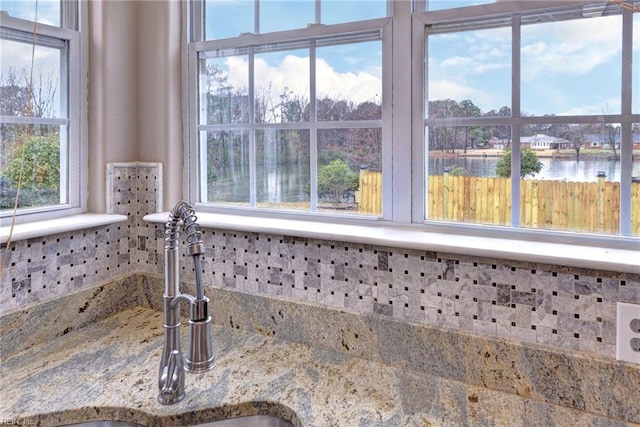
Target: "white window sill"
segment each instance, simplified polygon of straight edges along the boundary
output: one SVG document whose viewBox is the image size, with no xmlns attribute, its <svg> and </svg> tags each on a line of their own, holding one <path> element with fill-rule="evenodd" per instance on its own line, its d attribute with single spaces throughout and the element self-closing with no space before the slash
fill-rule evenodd
<svg viewBox="0 0 640 427">
<path fill-rule="evenodd" d="M 11 242 L 19 241 L 33 238 L 37 238 L 59 233 L 75 231 L 84 229 L 123 222 L 127 221 L 128 217 L 126 215 L 114 214 L 104 214 L 86 213 L 55 219 L 53 219 L 15 225 L 11 238 Z M 0 244 L 6 244 L 9 238 L 11 226 L 4 226 L 0 228 Z"/>
<path fill-rule="evenodd" d="M 347 225 L 330 223 L 197 212 L 198 224 L 204 228 L 213 228 L 249 232 L 277 234 L 327 240 L 450 253 L 490 258 L 520 261 L 640 274 L 640 242 L 630 249 L 608 248 L 575 244 L 538 242 L 525 240 L 451 234 L 426 231 L 415 228 L 384 225 Z M 168 212 L 146 215 L 143 220 L 154 223 L 165 223 L 168 219 Z"/>
</svg>

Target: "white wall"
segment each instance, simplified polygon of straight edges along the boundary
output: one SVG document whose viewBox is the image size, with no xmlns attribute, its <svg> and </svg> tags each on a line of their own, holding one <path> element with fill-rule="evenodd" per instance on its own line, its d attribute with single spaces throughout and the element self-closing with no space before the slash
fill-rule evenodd
<svg viewBox="0 0 640 427">
<path fill-rule="evenodd" d="M 105 180 L 107 163 L 144 161 L 163 162 L 165 209 L 182 198 L 182 161 L 181 72 L 181 5 L 179 1 L 91 1 L 89 5 L 89 30 L 89 182 L 88 211 L 105 212 Z"/>
</svg>

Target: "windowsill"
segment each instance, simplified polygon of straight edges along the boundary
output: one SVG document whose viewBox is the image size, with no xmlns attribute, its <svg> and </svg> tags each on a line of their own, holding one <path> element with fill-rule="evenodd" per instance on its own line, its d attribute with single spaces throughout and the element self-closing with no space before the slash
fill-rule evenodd
<svg viewBox="0 0 640 427">
<path fill-rule="evenodd" d="M 539 242 L 526 240 L 451 234 L 427 231 L 408 227 L 381 225 L 364 226 L 295 220 L 208 213 L 198 212 L 198 224 L 204 228 L 214 228 L 239 231 L 278 234 L 317 239 L 328 240 L 448 253 L 527 262 L 640 274 L 640 241 L 636 249 L 608 248 L 575 244 Z M 165 223 L 168 219 L 168 212 L 146 215 L 143 220 L 154 223 Z"/>
<path fill-rule="evenodd" d="M 55 219 L 53 219 L 15 225 L 13 231 L 11 238 L 12 242 L 41 237 L 64 232 L 69 232 L 127 221 L 128 217 L 126 215 L 114 214 L 106 214 L 86 213 Z M 8 240 L 11 226 L 4 226 L 0 228 L 0 244 L 6 244 Z"/>
</svg>

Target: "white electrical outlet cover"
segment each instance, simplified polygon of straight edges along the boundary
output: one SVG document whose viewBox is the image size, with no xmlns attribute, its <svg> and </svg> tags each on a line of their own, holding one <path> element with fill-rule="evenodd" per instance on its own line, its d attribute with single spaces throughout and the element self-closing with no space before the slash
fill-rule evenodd
<svg viewBox="0 0 640 427">
<path fill-rule="evenodd" d="M 616 356 L 617 360 L 640 364 L 640 352 L 638 348 L 640 341 L 640 330 L 638 330 L 638 323 L 640 323 L 640 304 L 634 304 L 617 302 L 617 328 L 616 351 Z"/>
</svg>

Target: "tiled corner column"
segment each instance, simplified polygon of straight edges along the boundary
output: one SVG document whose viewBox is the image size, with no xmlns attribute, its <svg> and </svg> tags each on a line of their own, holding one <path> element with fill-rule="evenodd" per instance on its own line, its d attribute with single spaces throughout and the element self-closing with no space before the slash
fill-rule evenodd
<svg viewBox="0 0 640 427">
<path fill-rule="evenodd" d="M 253 294 L 311 302 L 355 312 L 374 313 L 414 323 L 430 324 L 577 351 L 590 355 L 615 357 L 616 324 L 616 302 L 640 303 L 640 275 L 464 256 L 458 255 L 265 234 L 204 229 L 201 234 L 207 250 L 203 264 L 203 276 L 206 284 Z M 149 253 L 147 268 L 150 273 L 162 274 L 162 225 L 147 224 L 139 231 Z M 181 281 L 193 282 L 193 267 L 187 259 L 181 261 Z"/>
</svg>

